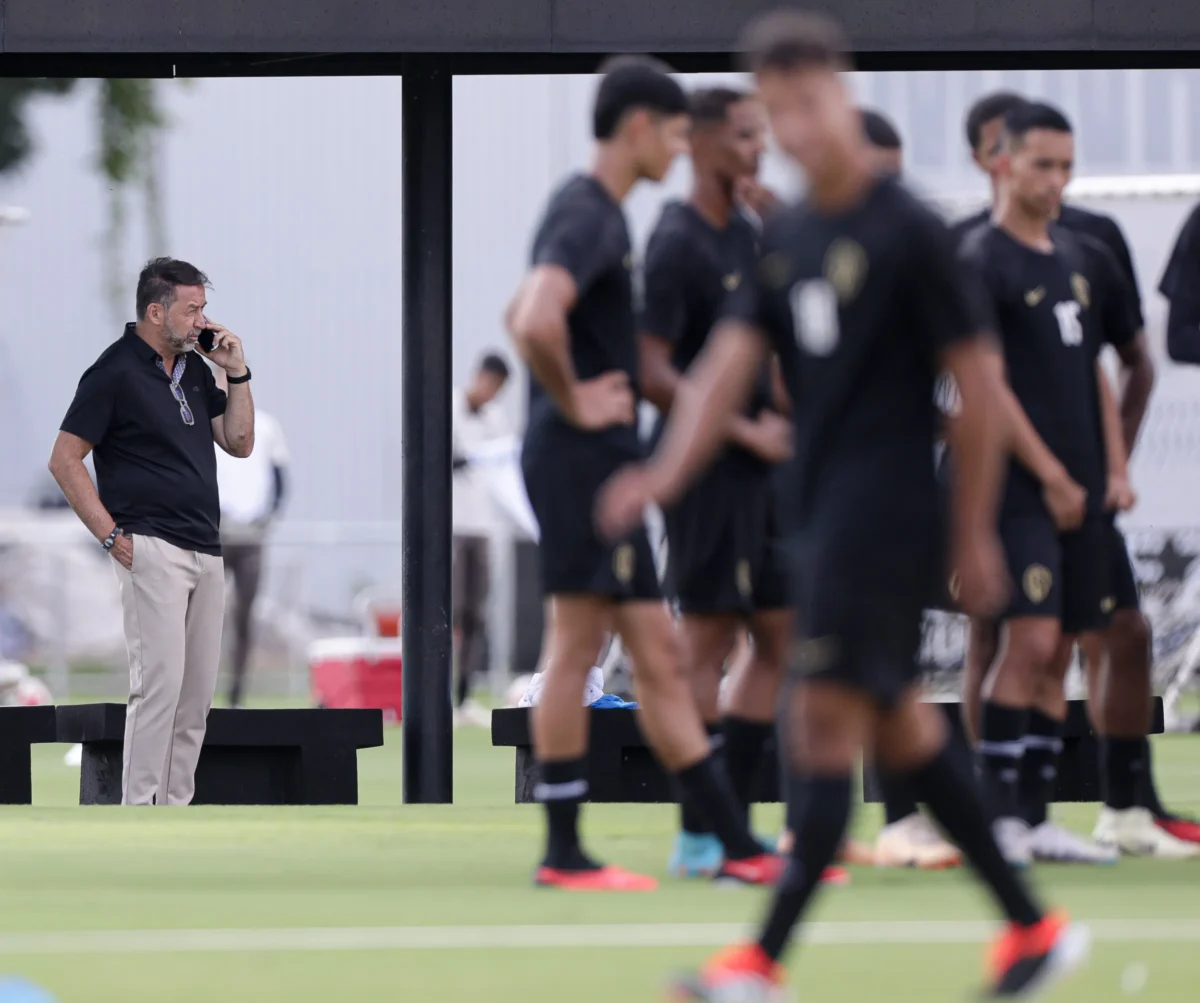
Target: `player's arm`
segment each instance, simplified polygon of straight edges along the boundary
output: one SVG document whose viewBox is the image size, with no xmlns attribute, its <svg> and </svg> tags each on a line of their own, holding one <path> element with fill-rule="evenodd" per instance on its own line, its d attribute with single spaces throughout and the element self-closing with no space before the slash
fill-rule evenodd
<svg viewBox="0 0 1200 1003">
<path fill-rule="evenodd" d="M 663 506 L 672 503 L 710 462 L 727 439 L 730 427 L 747 403 L 757 375 L 767 356 L 767 343 L 761 331 L 741 320 L 727 319 L 715 328 L 702 351 L 677 386 L 672 410 L 660 443 L 646 469 L 650 499 Z"/>
<path fill-rule="evenodd" d="M 577 381 L 569 349 L 568 316 L 577 299 L 578 289 L 574 276 L 565 268 L 556 264 L 536 265 L 524 279 L 506 313 L 506 325 L 519 355 L 529 367 L 535 379 L 552 399 L 560 412 L 570 420 L 575 413 L 575 389 Z"/>
<path fill-rule="evenodd" d="M 642 309 L 639 319 L 639 381 L 641 393 L 665 416 L 670 413 L 681 374 L 674 364 L 674 351 L 684 333 L 687 317 L 687 265 L 690 249 L 683 235 L 668 225 L 659 224 L 647 244 L 643 273 Z"/>
<path fill-rule="evenodd" d="M 1107 471 L 1106 508 L 1125 511 L 1133 506 L 1134 499 L 1128 476 L 1127 459 L 1128 454 L 1122 431 L 1121 416 L 1107 376 L 1101 363 L 1097 360 L 1095 370 L 1103 433 Z"/>
<path fill-rule="evenodd" d="M 1115 349 L 1121 361 L 1118 410 L 1122 440 L 1127 455 L 1132 453 L 1147 408 L 1155 377 L 1154 366 L 1145 335 L 1141 303 L 1129 250 L 1119 226 L 1111 220 L 1112 233 L 1108 241 L 1092 241 L 1085 238 L 1085 245 L 1097 259 L 1097 281 L 1103 341 Z"/>
</svg>

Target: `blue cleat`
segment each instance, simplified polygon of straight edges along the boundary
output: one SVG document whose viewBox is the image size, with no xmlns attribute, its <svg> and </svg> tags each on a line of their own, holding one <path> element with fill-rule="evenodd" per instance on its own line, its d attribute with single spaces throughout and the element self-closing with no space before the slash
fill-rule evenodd
<svg viewBox="0 0 1200 1003">
<path fill-rule="evenodd" d="M 723 862 L 723 847 L 719 839 L 713 834 L 697 834 L 681 831 L 677 836 L 668 865 L 669 872 L 672 876 L 682 878 L 709 878 L 717 874 Z"/>
</svg>

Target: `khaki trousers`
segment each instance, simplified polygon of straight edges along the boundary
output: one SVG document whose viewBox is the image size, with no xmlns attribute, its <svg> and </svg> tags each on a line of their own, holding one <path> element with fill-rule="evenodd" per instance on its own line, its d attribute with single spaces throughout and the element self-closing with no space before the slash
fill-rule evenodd
<svg viewBox="0 0 1200 1003">
<path fill-rule="evenodd" d="M 181 549 L 154 537 L 134 536 L 132 572 L 114 561 L 120 586 L 130 670 L 130 692 L 127 710 L 123 754 L 123 805 L 188 805 L 193 798 L 195 774 L 218 676 L 224 609 L 225 576 L 221 558 Z"/>
</svg>

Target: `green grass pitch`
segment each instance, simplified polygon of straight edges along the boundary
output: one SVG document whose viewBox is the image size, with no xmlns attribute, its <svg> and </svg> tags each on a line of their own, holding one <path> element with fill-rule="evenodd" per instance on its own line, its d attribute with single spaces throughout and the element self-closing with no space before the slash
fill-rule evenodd
<svg viewBox="0 0 1200 1003">
<path fill-rule="evenodd" d="M 385 748 L 360 755 L 362 806 L 352 808 L 138 810 L 77 807 L 78 772 L 62 765 L 63 746 L 35 748 L 35 806 L 0 809 L 0 974 L 20 974 L 52 989 L 63 1003 L 418 1000 L 436 1003 L 628 1003 L 657 999 L 664 976 L 699 959 L 761 914 L 766 892 L 665 880 L 656 894 L 592 897 L 535 890 L 528 881 L 541 841 L 540 815 L 533 807 L 513 805 L 512 750 L 493 750 L 484 731 L 462 731 L 455 737 L 456 805 L 407 808 L 400 803 L 400 734 L 392 729 Z M 810 937 L 789 959 L 801 1001 L 881 1003 L 967 999 L 979 980 L 990 905 L 965 875 L 855 870 L 851 887 L 828 890 L 820 899 Z M 1124 861 L 1115 868 L 1037 868 L 1033 877 L 1049 898 L 1096 924 L 1097 942 L 1091 967 L 1052 998 L 1097 1003 L 1140 998 L 1165 1003 L 1190 1003 L 1200 997 L 1200 864 Z M 663 876 L 675 815 L 670 806 L 595 806 L 584 809 L 585 831 L 597 854 Z M 1157 741 L 1160 782 L 1173 805 L 1200 813 L 1200 738 L 1170 736 Z M 1085 832 L 1094 821 L 1095 806 L 1059 806 L 1059 817 Z M 762 806 L 756 818 L 760 832 L 776 830 L 779 808 Z M 872 834 L 879 811 L 867 806 L 856 818 L 859 835 Z"/>
</svg>

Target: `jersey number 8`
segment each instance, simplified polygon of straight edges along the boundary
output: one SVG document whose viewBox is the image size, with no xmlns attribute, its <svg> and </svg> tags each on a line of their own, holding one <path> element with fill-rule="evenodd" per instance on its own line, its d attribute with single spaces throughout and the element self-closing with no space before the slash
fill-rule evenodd
<svg viewBox="0 0 1200 1003">
<path fill-rule="evenodd" d="M 1081 307 L 1077 301 L 1069 300 L 1057 303 L 1054 307 L 1054 313 L 1059 326 L 1063 344 L 1069 346 L 1077 346 L 1083 343 L 1083 328 L 1079 316 Z"/>
<path fill-rule="evenodd" d="M 791 290 L 790 300 L 796 339 L 801 348 L 808 354 L 816 356 L 828 356 L 836 349 L 840 337 L 837 294 L 832 285 L 823 279 L 798 282 Z"/>
</svg>

